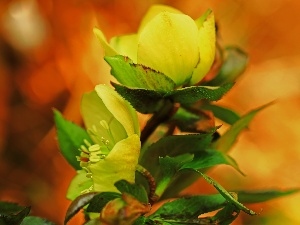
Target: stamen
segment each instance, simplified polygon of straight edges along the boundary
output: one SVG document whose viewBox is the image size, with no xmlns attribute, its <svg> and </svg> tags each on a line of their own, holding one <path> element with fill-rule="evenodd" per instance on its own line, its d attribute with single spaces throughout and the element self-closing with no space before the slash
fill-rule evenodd
<svg viewBox="0 0 300 225">
<path fill-rule="evenodd" d="M 110 129 L 108 124 L 105 120 L 101 120 L 100 123 L 100 124 L 104 129 L 109 130 Z"/>
<path fill-rule="evenodd" d="M 96 144 L 93 145 L 88 148 L 89 152 L 94 152 L 100 150 L 100 145 Z"/>
<path fill-rule="evenodd" d="M 88 142 L 90 141 L 88 141 L 85 139 L 83 140 L 85 144 L 89 147 L 92 145 Z"/>
</svg>

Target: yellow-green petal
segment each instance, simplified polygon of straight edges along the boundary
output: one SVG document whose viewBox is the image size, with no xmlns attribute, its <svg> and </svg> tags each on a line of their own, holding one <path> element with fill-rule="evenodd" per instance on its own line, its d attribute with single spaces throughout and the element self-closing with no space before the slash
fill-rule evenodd
<svg viewBox="0 0 300 225">
<path fill-rule="evenodd" d="M 177 9 L 174 8 L 166 5 L 162 5 L 159 4 L 151 6 L 143 18 L 140 24 L 139 31 L 138 33 L 140 33 L 148 22 L 152 20 L 155 16 L 162 12 L 167 12 L 174 13 L 183 14 L 182 12 Z"/>
<path fill-rule="evenodd" d="M 132 34 L 128 35 L 120 36 L 113 37 L 110 41 L 110 45 L 117 51 L 119 55 L 127 56 L 128 57 L 135 63 L 137 62 L 137 52 L 138 38 L 137 34 Z"/>
<path fill-rule="evenodd" d="M 133 183 L 135 182 L 135 172 L 138 161 L 141 146 L 139 136 L 134 134 L 127 138 L 117 143 L 105 159 L 101 160 L 98 162 L 89 166 L 89 168 L 92 173 L 92 178 L 94 182 L 94 191 L 105 192 L 113 191 L 118 192 L 118 191 L 114 185 L 114 183 L 122 179 L 126 180 Z"/>
<path fill-rule="evenodd" d="M 198 44 L 200 52 L 200 61 L 194 71 L 191 79 L 190 82 L 191 85 L 195 84 L 201 81 L 201 80 L 209 71 L 214 61 L 215 55 L 216 41 L 216 37 L 215 24 L 214 15 L 211 10 L 208 10 L 204 15 L 197 20 L 196 21 L 197 26 L 198 24 L 199 30 L 199 40 Z"/>
<path fill-rule="evenodd" d="M 129 136 L 133 134 L 137 134 L 140 135 L 140 131 L 138 118 L 135 109 L 131 106 L 129 102 L 128 102 L 118 94 L 115 90 L 108 86 L 102 84 L 95 86 L 95 90 L 105 105 L 106 107 L 114 117 L 117 120 L 121 123 L 126 131 L 128 137 Z"/>
<path fill-rule="evenodd" d="M 93 31 L 95 35 L 99 41 L 102 46 L 103 50 L 104 49 L 106 57 L 107 56 L 111 56 L 118 55 L 118 54 L 113 47 L 109 45 L 105 37 L 105 36 L 101 30 L 97 28 L 94 28 Z"/>
<path fill-rule="evenodd" d="M 68 188 L 67 192 L 67 196 L 66 196 L 69 200 L 73 200 L 85 191 L 88 191 L 90 187 L 91 188 L 93 184 L 93 180 L 91 178 L 87 178 L 86 175 L 86 171 L 82 170 L 78 170 L 76 175 L 72 180 Z"/>
<path fill-rule="evenodd" d="M 142 64 L 161 72 L 168 76 L 179 86 L 185 83 L 190 79 L 194 69 L 199 61 L 198 38 L 198 29 L 193 19 L 186 15 L 170 13 L 168 12 L 161 12 L 150 21 L 149 21 L 140 34 L 138 48 L 138 63 Z"/>
<path fill-rule="evenodd" d="M 102 145 L 102 137 L 109 142 L 108 147 L 111 149 L 115 143 L 127 137 L 127 133 L 123 126 L 106 107 L 102 100 L 94 90 L 92 92 L 84 94 L 81 103 L 81 111 L 85 125 L 92 140 L 95 143 Z M 105 121 L 108 123 L 112 135 L 101 125 L 101 121 Z"/>
</svg>

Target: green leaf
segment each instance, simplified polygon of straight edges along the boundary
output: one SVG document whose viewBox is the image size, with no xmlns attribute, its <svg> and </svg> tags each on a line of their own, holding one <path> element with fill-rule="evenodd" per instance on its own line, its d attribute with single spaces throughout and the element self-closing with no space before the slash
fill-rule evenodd
<svg viewBox="0 0 300 225">
<path fill-rule="evenodd" d="M 170 202 L 168 202 L 161 206 L 156 212 L 149 216 L 150 219 L 155 220 L 164 220 L 169 222 L 173 221 L 173 222 L 177 221 L 179 222 L 183 220 L 189 220 L 198 218 L 198 216 L 204 213 L 210 212 L 221 208 L 226 204 L 226 200 L 220 193 L 215 195 L 203 195 L 187 197 L 180 198 Z"/>
<path fill-rule="evenodd" d="M 158 92 L 154 90 L 143 89 L 139 88 L 131 88 L 111 82 L 112 86 L 114 86 L 116 91 L 134 107 L 138 112 L 146 114 L 151 113 L 157 112 L 161 107 L 164 103 L 163 96 Z"/>
<path fill-rule="evenodd" d="M 165 97 L 171 98 L 174 102 L 177 102 L 183 104 L 190 104 L 200 100 L 205 99 L 211 101 L 216 101 L 220 99 L 233 87 L 234 83 L 228 83 L 223 85 L 214 87 L 215 86 L 195 86 L 187 87 L 175 90 L 170 92 L 165 95 Z"/>
<path fill-rule="evenodd" d="M 212 111 L 214 115 L 214 116 L 231 125 L 238 121 L 240 118 L 240 117 L 237 113 L 232 110 L 221 106 L 209 104 L 204 104 L 206 105 L 201 106 L 201 109 L 208 110 Z"/>
<path fill-rule="evenodd" d="M 172 79 L 162 73 L 156 71 L 150 68 L 143 65 L 137 64 L 133 64 L 131 60 L 127 57 L 122 56 L 118 55 L 119 56 L 105 57 L 106 62 L 111 66 L 111 74 L 122 84 L 129 87 L 153 90 L 157 91 L 161 93 L 165 93 L 174 89 L 176 85 Z"/>
<path fill-rule="evenodd" d="M 162 196 L 163 192 L 165 191 L 173 177 L 179 170 L 182 166 L 184 164 L 191 161 L 193 159 L 193 155 L 191 154 L 184 154 L 175 157 L 171 157 L 167 156 L 162 158 L 159 158 L 159 169 L 160 173 L 157 179 L 157 185 L 156 192 L 155 192 L 158 196 Z"/>
<path fill-rule="evenodd" d="M 156 142 L 149 146 L 145 152 L 141 156 L 140 160 L 140 164 L 146 168 L 154 177 L 157 177 L 157 173 L 159 166 L 159 157 L 163 157 L 167 156 L 174 157 L 179 155 L 188 153 L 192 154 L 203 151 L 210 145 L 212 138 L 212 133 L 208 133 L 204 134 L 180 135 L 174 135 L 165 137 L 160 139 Z"/>
<path fill-rule="evenodd" d="M 243 116 L 231 126 L 229 130 L 224 133 L 217 141 L 212 144 L 213 148 L 225 153 L 229 151 L 229 150 L 235 142 L 237 138 L 237 137 L 243 129 L 247 128 L 249 124 L 258 112 L 270 105 L 273 103 L 269 103 L 251 111 L 245 115 Z"/>
<path fill-rule="evenodd" d="M 237 207 L 230 203 L 227 203 L 224 208 L 217 212 L 211 219 L 213 223 L 213 224 L 224 225 L 228 225 L 230 224 L 238 217 L 240 210 L 236 208 Z"/>
<path fill-rule="evenodd" d="M 8 202 L 0 202 L 0 224 L 7 225 L 20 225 L 23 220 L 29 213 L 30 211 L 30 207 L 26 207 L 20 206 L 14 203 Z"/>
<path fill-rule="evenodd" d="M 90 193 L 83 194 L 77 197 L 70 205 L 67 210 L 64 221 L 64 225 L 67 224 L 70 219 L 74 216 L 85 206 L 93 199 L 93 197 L 97 195 L 99 193 L 95 192 L 88 192 Z"/>
<path fill-rule="evenodd" d="M 137 218 L 133 224 L 134 225 L 159 225 L 163 223 L 157 223 L 148 218 L 149 217 L 140 216 L 138 219 Z"/>
<path fill-rule="evenodd" d="M 21 224 L 22 225 L 53 225 L 55 224 L 51 222 L 46 220 L 46 219 L 41 218 L 32 216 L 27 216 L 29 217 L 25 217 Z"/>
<path fill-rule="evenodd" d="M 145 189 L 142 185 L 138 184 L 132 184 L 125 180 L 120 180 L 115 183 L 116 188 L 122 193 L 126 193 L 131 195 L 137 199 L 139 201 L 143 203 L 148 203 L 148 197 L 147 193 Z"/>
<path fill-rule="evenodd" d="M 120 198 L 121 196 L 121 194 L 120 193 L 112 192 L 103 192 L 99 194 L 98 194 L 92 198 L 86 211 L 89 212 L 94 212 L 99 213 L 108 202 L 116 198 Z"/>
<path fill-rule="evenodd" d="M 62 114 L 58 111 L 54 109 L 54 119 L 57 130 L 57 134 L 59 146 L 62 154 L 64 157 L 68 162 L 74 169 L 79 170 L 81 169 L 80 165 L 76 158 L 80 153 L 78 150 L 83 143 L 84 145 L 84 139 L 88 140 L 91 144 L 92 142 L 90 138 L 85 130 L 79 126 L 63 118 Z"/>
<path fill-rule="evenodd" d="M 225 59 L 219 72 L 213 80 L 209 81 L 206 85 L 213 85 L 213 86 L 217 85 L 221 85 L 228 82 L 234 82 L 244 71 L 248 63 L 248 55 L 240 49 L 236 47 L 232 46 L 226 48 L 224 53 L 225 57 Z"/>
<path fill-rule="evenodd" d="M 270 200 L 275 198 L 282 197 L 293 194 L 297 192 L 299 192 L 300 189 L 291 189 L 283 191 L 281 190 L 267 190 L 247 191 L 235 191 L 235 193 L 237 193 L 239 201 L 243 203 L 258 203 Z"/>
<path fill-rule="evenodd" d="M 212 149 L 208 149 L 197 154 L 192 161 L 186 163 L 180 168 L 183 169 L 190 169 L 199 170 L 222 164 L 230 165 L 233 167 L 242 174 L 243 174 L 241 170 L 239 168 L 237 164 L 234 159 L 227 155 L 219 151 L 217 151 Z"/>
<path fill-rule="evenodd" d="M 218 191 L 227 201 L 231 203 L 239 209 L 245 212 L 250 215 L 255 215 L 257 214 L 253 211 L 249 209 L 241 203 L 234 197 L 235 193 L 230 193 L 223 188 L 223 187 L 210 177 L 207 175 L 198 171 L 197 171 L 206 181 L 215 187 Z"/>
</svg>

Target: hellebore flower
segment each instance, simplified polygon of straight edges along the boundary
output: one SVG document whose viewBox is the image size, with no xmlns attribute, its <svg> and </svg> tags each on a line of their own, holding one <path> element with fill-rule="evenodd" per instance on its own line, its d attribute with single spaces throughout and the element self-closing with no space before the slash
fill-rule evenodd
<svg viewBox="0 0 300 225">
<path fill-rule="evenodd" d="M 85 140 L 85 145 L 81 145 L 81 154 L 77 157 L 83 170 L 79 171 L 77 175 L 72 181 L 69 188 L 67 196 L 69 199 L 73 199 L 81 193 L 90 191 L 105 192 L 119 192 L 113 184 L 122 179 L 132 182 L 135 182 L 135 172 L 140 151 L 140 132 L 138 120 L 136 112 L 130 104 L 125 100 L 115 91 L 111 88 L 105 85 L 97 85 L 94 91 L 83 95 L 81 107 L 84 122 L 88 132 L 93 142 L 92 144 Z"/>
<path fill-rule="evenodd" d="M 115 37 L 112 38 L 108 44 L 101 30 L 95 28 L 94 31 L 105 51 L 105 56 L 123 55 L 128 57 L 135 63 L 144 65 L 162 73 L 169 77 L 176 83 L 177 87 L 187 84 L 192 85 L 197 83 L 207 74 L 214 60 L 215 54 L 215 24 L 213 12 L 209 10 L 198 19 L 194 21 L 192 18 L 171 7 L 160 5 L 153 5 L 143 19 L 137 34 L 133 34 Z"/>
</svg>

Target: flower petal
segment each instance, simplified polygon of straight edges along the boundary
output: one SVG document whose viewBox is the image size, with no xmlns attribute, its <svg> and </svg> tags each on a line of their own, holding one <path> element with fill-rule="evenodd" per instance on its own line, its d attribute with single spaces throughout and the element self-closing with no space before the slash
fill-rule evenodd
<svg viewBox="0 0 300 225">
<path fill-rule="evenodd" d="M 190 79 L 194 69 L 199 61 L 198 38 L 198 30 L 194 21 L 188 15 L 177 14 L 166 12 L 161 12 L 150 21 L 149 21 L 140 34 L 138 49 L 138 63 L 142 64 L 159 71 L 168 76 L 179 86 L 185 83 Z"/>
<path fill-rule="evenodd" d="M 81 110 L 84 122 L 92 140 L 96 143 L 101 145 L 103 144 L 101 138 L 103 137 L 104 139 L 109 141 L 109 148 L 111 149 L 115 143 L 125 138 L 128 136 L 123 126 L 114 116 L 107 108 L 101 99 L 95 91 L 88 93 L 84 93 L 81 104 Z M 110 130 L 112 135 L 108 132 L 109 131 L 102 126 L 99 122 L 103 120 L 109 124 Z M 94 133 L 97 135 L 90 135 Z"/>
<path fill-rule="evenodd" d="M 128 136 L 133 135 L 131 134 L 136 134 L 140 135 L 140 131 L 138 118 L 135 109 L 131 106 L 129 102 L 128 102 L 118 94 L 115 90 L 108 86 L 102 84 L 95 86 L 95 90 L 103 102 L 106 107 L 114 117 L 117 120 L 121 123 L 126 131 Z"/>
<path fill-rule="evenodd" d="M 107 56 L 111 56 L 118 55 L 118 53 L 114 50 L 112 46 L 109 45 L 103 33 L 100 29 L 96 28 L 94 28 L 93 31 L 95 35 L 99 41 L 103 48 L 105 52 L 106 57 Z"/>
<path fill-rule="evenodd" d="M 82 193 L 82 191 L 88 190 L 93 184 L 93 180 L 91 178 L 87 178 L 86 175 L 86 171 L 82 170 L 78 170 L 80 171 L 77 171 L 77 175 L 73 178 L 68 188 L 67 192 L 67 196 L 66 196 L 69 200 L 73 200 L 77 197 Z"/>
<path fill-rule="evenodd" d="M 102 191 L 100 192 L 113 191 L 118 192 L 117 188 L 113 184 L 121 179 L 125 179 L 129 182 L 135 182 L 135 172 L 138 161 L 141 146 L 139 137 L 136 133 L 127 138 L 117 143 L 105 159 L 101 160 L 98 162 L 89 166 L 89 168 L 92 173 L 92 178 L 94 182 L 94 191 Z"/>
<path fill-rule="evenodd" d="M 167 12 L 174 13 L 183 14 L 182 12 L 177 9 L 174 8 L 169 6 L 157 4 L 158 5 L 155 5 L 151 6 L 143 18 L 140 24 L 139 31 L 138 33 L 140 33 L 144 28 L 148 22 L 152 20 L 155 16 L 162 12 Z"/>
<path fill-rule="evenodd" d="M 191 85 L 198 83 L 209 71 L 214 61 L 215 55 L 216 41 L 216 37 L 215 24 L 214 15 L 211 10 L 208 10 L 204 15 L 197 20 L 196 21 L 197 26 L 198 24 L 199 32 L 199 40 L 198 44 L 200 52 L 200 61 L 194 71 L 191 79 L 190 82 Z"/>
<path fill-rule="evenodd" d="M 133 34 L 129 35 L 119 36 L 113 37 L 110 41 L 110 45 L 117 51 L 119 55 L 127 56 L 128 57 L 135 63 L 137 62 L 137 52 L 138 38 L 137 34 Z"/>
</svg>

